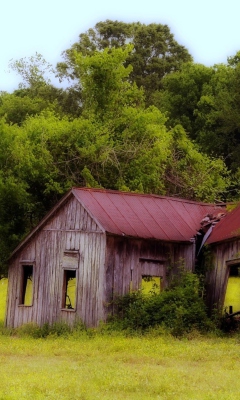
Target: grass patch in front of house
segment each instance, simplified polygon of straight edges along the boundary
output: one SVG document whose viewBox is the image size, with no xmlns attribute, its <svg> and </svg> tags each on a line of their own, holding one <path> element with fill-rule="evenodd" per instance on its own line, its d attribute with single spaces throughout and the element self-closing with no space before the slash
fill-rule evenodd
<svg viewBox="0 0 240 400">
<path fill-rule="evenodd" d="M 110 325 L 106 325 L 99 329 L 85 329 L 79 325 L 72 333 L 59 324 L 43 338 L 33 338 L 39 332 L 34 325 L 29 324 L 11 332 L 11 336 L 0 332 L 0 399 L 9 400 L 29 399 L 40 400 L 44 399 L 73 400 L 170 400 L 174 399 L 195 400 L 239 400 L 240 382 L 237 378 L 240 367 L 240 354 L 238 350 L 240 339 L 238 334 L 233 337 L 218 337 L 202 336 L 197 332 L 191 332 L 180 339 L 174 338 L 161 328 L 152 329 L 145 335 L 138 334 L 127 337 L 125 332 L 115 332 Z M 4 316 L 7 282 L 0 281 L 0 289 L 2 296 L 1 315 Z M 63 336 L 57 335 L 64 332 Z"/>
<path fill-rule="evenodd" d="M 49 337 L 45 339 L 34 339 L 30 337 L 0 337 L 0 399 L 9 400 L 29 399 L 90 400 L 148 400 L 159 399 L 170 400 L 175 399 L 194 400 L 214 399 L 221 400 L 239 400 L 240 382 L 237 378 L 240 369 L 239 338 L 210 338 L 198 336 L 185 338 L 180 340 L 167 335 L 160 335 L 155 331 L 143 337 L 125 337 L 121 334 L 113 333 L 109 335 L 100 333 L 92 330 L 92 334 L 85 332 L 71 335 L 66 338 L 60 337 Z"/>
</svg>

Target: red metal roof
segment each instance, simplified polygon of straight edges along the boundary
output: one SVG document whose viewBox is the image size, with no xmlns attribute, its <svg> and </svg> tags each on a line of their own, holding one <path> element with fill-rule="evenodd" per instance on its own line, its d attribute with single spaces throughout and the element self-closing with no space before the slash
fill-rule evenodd
<svg viewBox="0 0 240 400">
<path fill-rule="evenodd" d="M 124 235 L 149 239 L 155 239 L 167 241 L 189 242 L 199 228 L 202 218 L 209 213 L 215 213 L 219 208 L 212 204 L 200 203 L 182 199 L 153 195 L 139 194 L 98 189 L 79 188 L 75 188 L 71 190 L 75 196 L 85 207 L 107 232 L 118 235 Z"/>
<path fill-rule="evenodd" d="M 240 237 L 240 205 L 237 205 L 239 206 L 230 212 L 215 226 L 211 235 L 207 241 L 208 244 L 219 242 L 226 240 L 232 239 L 238 237 Z"/>
</svg>

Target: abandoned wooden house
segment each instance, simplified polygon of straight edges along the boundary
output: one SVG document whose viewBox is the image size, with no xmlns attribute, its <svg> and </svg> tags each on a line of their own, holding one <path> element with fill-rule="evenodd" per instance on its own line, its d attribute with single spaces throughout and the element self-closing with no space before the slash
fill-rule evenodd
<svg viewBox="0 0 240 400">
<path fill-rule="evenodd" d="M 240 311 L 240 205 L 230 212 L 215 226 L 206 242 L 208 246 L 208 251 L 210 255 L 208 268 L 206 279 L 206 293 L 207 297 L 206 299 L 209 309 L 215 307 L 220 310 L 222 310 L 224 305 L 229 308 L 226 310 L 231 314 L 235 311 Z"/>
<path fill-rule="evenodd" d="M 31 233 L 20 243 L 11 256 L 9 268 L 9 282 L 6 317 L 6 326 L 15 327 L 31 321 L 40 325 L 46 323 L 51 324 L 60 320 L 72 324 L 77 320 L 81 320 L 88 326 L 96 326 L 101 320 L 105 321 L 111 310 L 109 304 L 115 294 L 122 295 L 142 287 L 147 279 L 155 279 L 161 288 L 167 287 L 171 274 L 177 274 L 179 266 L 183 264 L 190 271 L 194 270 L 196 251 L 196 233 L 201 227 L 200 223 L 206 215 L 216 215 L 220 208 L 214 205 L 161 196 L 136 194 L 97 189 L 81 188 L 72 188 L 45 217 Z M 231 251 L 227 249 L 227 244 L 222 244 L 220 249 L 211 241 L 211 245 L 218 258 L 221 252 L 222 261 L 217 260 L 216 279 L 213 274 L 209 277 L 210 287 L 215 289 L 218 282 L 226 284 L 227 274 L 220 271 L 222 264 L 235 265 L 240 247 L 240 238 L 232 240 L 230 227 L 226 238 L 231 241 Z M 224 221 L 220 221 L 213 236 L 219 241 L 218 233 Z M 214 302 L 220 298 L 215 291 L 210 300 Z"/>
</svg>

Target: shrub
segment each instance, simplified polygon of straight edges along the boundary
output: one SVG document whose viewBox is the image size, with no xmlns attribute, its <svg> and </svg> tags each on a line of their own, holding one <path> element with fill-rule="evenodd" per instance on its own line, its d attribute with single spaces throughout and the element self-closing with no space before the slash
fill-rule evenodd
<svg viewBox="0 0 240 400">
<path fill-rule="evenodd" d="M 215 327 L 207 315 L 205 304 L 201 296 L 202 288 L 200 280 L 198 276 L 192 273 L 182 270 L 178 278 L 173 281 L 169 288 L 158 294 L 152 292 L 145 296 L 140 290 L 115 299 L 114 303 L 116 307 L 116 318 L 121 321 L 122 329 L 141 330 L 145 330 L 160 325 L 170 330 L 172 334 L 177 336 L 195 329 L 202 331 L 206 331 Z"/>
</svg>

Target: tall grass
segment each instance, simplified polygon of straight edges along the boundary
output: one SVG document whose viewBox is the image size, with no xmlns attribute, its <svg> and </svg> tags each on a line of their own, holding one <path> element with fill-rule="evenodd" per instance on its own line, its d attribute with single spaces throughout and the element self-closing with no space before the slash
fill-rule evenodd
<svg viewBox="0 0 240 400">
<path fill-rule="evenodd" d="M 53 331 L 48 331 L 46 337 L 37 339 L 33 337 L 37 332 L 36 327 L 29 325 L 15 331 L 9 336 L 0 331 L 0 400 L 42 400 L 46 399 L 73 400 L 173 400 L 239 400 L 240 382 L 238 378 L 240 367 L 240 354 L 239 350 L 240 338 L 237 334 L 233 337 L 202 336 L 197 332 L 191 332 L 180 339 L 175 338 L 160 328 L 153 329 L 143 336 L 139 335 L 128 337 L 124 333 L 115 331 L 109 325 L 104 325 L 98 329 L 84 329 L 80 324 L 71 334 L 67 329 L 62 331 L 62 336 L 58 336 L 57 325 Z M 1 293 L 6 295 L 6 282 L 0 282 Z M 3 317 L 5 306 L 5 299 L 2 298 L 1 314 Z M 65 327 L 59 324 L 59 329 Z"/>
<path fill-rule="evenodd" d="M 161 399 L 170 400 L 174 399 L 193 400 L 216 399 L 220 400 L 239 399 L 240 387 L 240 382 L 237 378 L 240 366 L 240 356 L 238 350 L 239 338 L 230 339 L 198 337 L 179 340 L 168 335 L 160 336 L 156 331 L 143 337 L 134 337 L 128 338 L 116 333 L 111 335 L 100 334 L 93 331 L 91 335 L 86 332 L 71 335 L 66 338 L 49 336 L 45 339 L 40 339 L 0 336 L 0 399 L 8 400 L 31 399 L 74 399 L 91 400 L 95 399 L 112 400 L 139 400 Z"/>
</svg>

